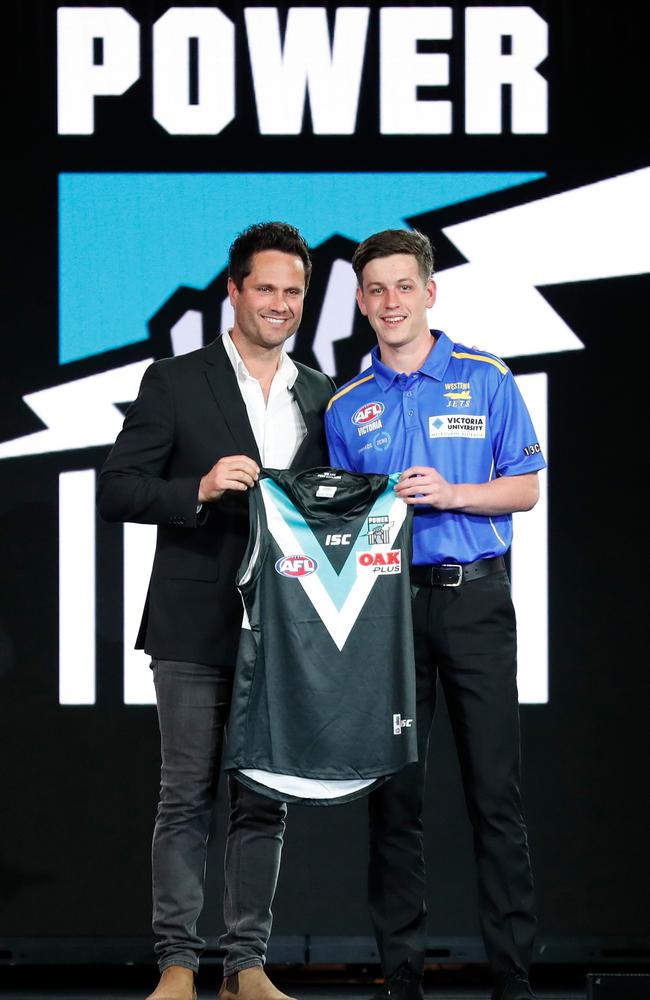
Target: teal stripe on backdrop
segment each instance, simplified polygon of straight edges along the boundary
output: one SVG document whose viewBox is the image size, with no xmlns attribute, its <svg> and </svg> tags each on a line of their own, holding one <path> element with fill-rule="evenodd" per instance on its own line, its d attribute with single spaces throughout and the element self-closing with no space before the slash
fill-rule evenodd
<svg viewBox="0 0 650 1000">
<path fill-rule="evenodd" d="M 336 233 L 356 242 L 381 229 L 404 227 L 406 218 L 539 179 L 545 174 L 537 172 L 491 172 L 483 173 L 229 173 L 220 174 L 120 173 L 64 173 L 59 177 L 60 291 L 59 360 L 62 364 L 147 339 L 147 322 L 180 284 L 203 288 L 225 266 L 229 244 L 237 233 L 253 222 L 279 218 L 297 225 L 313 249 Z"/>
</svg>

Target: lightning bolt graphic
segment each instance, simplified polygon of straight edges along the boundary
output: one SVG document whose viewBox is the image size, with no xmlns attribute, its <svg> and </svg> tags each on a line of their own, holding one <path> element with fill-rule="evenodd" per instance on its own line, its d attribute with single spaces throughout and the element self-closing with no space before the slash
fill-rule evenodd
<svg viewBox="0 0 650 1000">
<path fill-rule="evenodd" d="M 46 425 L 47 429 L 0 443 L 0 459 L 112 444 L 122 427 L 123 415 L 113 403 L 129 401 L 136 397 L 143 373 L 153 359 L 147 359 L 26 395 L 24 401 Z"/>
<path fill-rule="evenodd" d="M 509 357 L 581 349 L 585 346 L 536 289 L 542 286 L 646 273 L 650 271 L 650 243 L 646 237 L 650 226 L 650 168 L 644 168 L 443 229 L 445 234 L 469 262 L 437 274 L 438 300 L 430 313 L 431 325 L 447 330 L 454 340 L 478 345 L 502 357 Z"/>
<path fill-rule="evenodd" d="M 650 269 L 650 244 L 645 236 L 650 228 L 650 168 L 645 168 L 445 228 L 444 232 L 469 262 L 437 274 L 438 298 L 430 317 L 432 326 L 448 330 L 454 340 L 481 346 L 504 358 L 582 349 L 583 343 L 537 290 L 547 285 L 649 273 Z M 142 376 L 151 358 L 27 395 L 23 398 L 48 429 L 0 443 L 0 459 L 112 444 L 122 426 L 123 416 L 114 404 L 135 399 Z M 335 261 L 315 339 L 315 349 L 324 371 L 333 369 L 332 342 L 352 333 L 354 282 L 348 262 Z M 200 316 L 188 313 L 172 331 L 175 354 L 200 345 Z M 336 317 L 337 322 L 325 324 L 324 318 Z"/>
</svg>

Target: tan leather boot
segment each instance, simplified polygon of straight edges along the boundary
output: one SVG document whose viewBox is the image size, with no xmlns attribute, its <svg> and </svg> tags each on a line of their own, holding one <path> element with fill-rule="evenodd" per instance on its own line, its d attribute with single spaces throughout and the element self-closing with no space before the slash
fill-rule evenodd
<svg viewBox="0 0 650 1000">
<path fill-rule="evenodd" d="M 231 975 L 224 979 L 218 994 L 218 1000 L 295 1000 L 276 988 L 269 979 L 262 966 L 255 966 Z"/>
<path fill-rule="evenodd" d="M 181 966 L 172 965 L 163 970 L 158 986 L 147 998 L 147 1000 L 197 1000 L 197 995 L 194 983 L 194 974 L 191 969 Z"/>
</svg>

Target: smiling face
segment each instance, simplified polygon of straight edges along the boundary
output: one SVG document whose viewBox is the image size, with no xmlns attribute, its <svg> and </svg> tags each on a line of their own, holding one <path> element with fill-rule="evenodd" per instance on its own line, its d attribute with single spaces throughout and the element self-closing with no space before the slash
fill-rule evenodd
<svg viewBox="0 0 650 1000">
<path fill-rule="evenodd" d="M 297 256 L 274 250 L 264 250 L 253 255 L 250 272 L 243 280 L 241 290 L 237 287 L 232 279 L 228 278 L 228 292 L 235 316 L 232 338 L 242 357 L 251 351 L 278 349 L 298 328 L 302 315 L 305 290 L 305 275 L 303 261 Z"/>
<path fill-rule="evenodd" d="M 406 348 L 417 350 L 419 345 L 428 350 L 431 344 L 426 310 L 434 306 L 436 287 L 432 278 L 425 283 L 419 269 L 415 256 L 408 254 L 395 254 L 390 256 L 374 258 L 364 266 L 362 276 L 362 287 L 357 289 L 357 301 L 362 314 L 367 317 L 378 338 L 380 351 L 385 348 L 390 352 Z"/>
</svg>

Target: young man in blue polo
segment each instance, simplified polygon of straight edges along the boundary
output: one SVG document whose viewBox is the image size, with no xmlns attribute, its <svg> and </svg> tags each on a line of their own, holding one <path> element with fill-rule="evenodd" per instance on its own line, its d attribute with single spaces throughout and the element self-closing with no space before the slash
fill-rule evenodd
<svg viewBox="0 0 650 1000">
<path fill-rule="evenodd" d="M 352 262 L 358 281 L 357 302 L 378 337 L 369 368 L 334 394 L 325 416 L 331 464 L 357 472 L 402 472 L 396 492 L 414 507 L 413 563 L 411 572 L 418 699 L 419 763 L 408 766 L 370 797 L 369 903 L 385 975 L 384 995 L 403 1000 L 421 1000 L 426 936 L 425 877 L 422 818 L 427 747 L 439 677 L 451 719 L 474 837 L 482 934 L 495 982 L 492 1000 L 531 1000 L 528 974 L 536 925 L 534 892 L 520 788 L 519 716 L 516 677 L 516 624 L 504 558 L 512 539 L 512 512 L 532 509 L 539 496 L 538 471 L 546 467 L 532 424 L 511 372 L 497 356 L 452 342 L 442 331 L 429 331 L 426 312 L 435 302 L 432 246 L 423 234 L 409 230 L 389 230 L 374 234 L 357 247 Z"/>
</svg>

